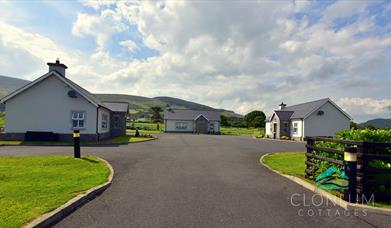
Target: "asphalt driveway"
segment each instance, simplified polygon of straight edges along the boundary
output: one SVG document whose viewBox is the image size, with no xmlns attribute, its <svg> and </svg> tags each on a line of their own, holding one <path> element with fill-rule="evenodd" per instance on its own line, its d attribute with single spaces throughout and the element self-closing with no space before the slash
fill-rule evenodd
<svg viewBox="0 0 391 228">
<path fill-rule="evenodd" d="M 172 134 L 161 134 L 158 140 L 115 147 L 92 147 L 82 148 L 82 155 L 92 154 L 102 157 L 111 163 L 115 171 L 113 184 L 103 194 L 79 209 L 59 223 L 57 227 L 273 227 L 385 227 L 391 224 L 390 216 L 358 213 L 354 216 L 352 212 L 347 213 L 343 209 L 326 202 L 309 191 L 259 165 L 259 159 L 265 152 L 304 151 L 304 144 L 266 140 L 256 140 L 249 137 Z M 0 147 L 0 155 L 55 155 L 72 154 L 72 147 Z"/>
</svg>

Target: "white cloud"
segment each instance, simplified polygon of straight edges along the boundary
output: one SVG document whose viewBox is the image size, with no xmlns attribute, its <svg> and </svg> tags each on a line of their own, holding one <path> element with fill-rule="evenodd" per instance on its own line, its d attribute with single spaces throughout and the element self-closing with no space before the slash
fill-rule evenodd
<svg viewBox="0 0 391 228">
<path fill-rule="evenodd" d="M 130 52 L 134 52 L 137 48 L 138 50 L 138 47 L 136 43 L 131 40 L 123 40 L 125 41 L 121 41 L 119 44 L 124 47 Z"/>
<path fill-rule="evenodd" d="M 111 36 L 117 33 L 124 31 L 127 27 L 122 21 L 122 17 L 114 11 L 109 9 L 106 9 L 101 11 L 100 15 L 93 15 L 82 13 L 77 14 L 77 19 L 72 28 L 72 34 L 82 37 L 85 35 L 91 35 L 96 38 L 97 48 L 99 50 L 105 50 L 107 42 Z"/>
<path fill-rule="evenodd" d="M 352 98 L 346 97 L 348 98 L 341 98 L 337 100 L 337 103 L 345 110 L 350 113 L 356 113 L 356 116 L 360 119 L 367 119 L 379 117 L 379 116 L 384 117 L 388 116 L 391 114 L 387 108 L 387 107 L 391 105 L 391 99 L 380 99 L 366 98 L 350 97 Z"/>
</svg>

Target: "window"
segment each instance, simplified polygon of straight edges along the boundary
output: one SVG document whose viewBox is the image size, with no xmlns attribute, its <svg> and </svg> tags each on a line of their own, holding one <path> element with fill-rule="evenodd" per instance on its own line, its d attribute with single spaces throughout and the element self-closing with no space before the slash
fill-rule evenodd
<svg viewBox="0 0 391 228">
<path fill-rule="evenodd" d="M 85 114 L 84 112 L 77 111 L 73 111 L 72 114 L 72 124 L 73 128 L 84 128 Z"/>
<path fill-rule="evenodd" d="M 284 131 L 287 132 L 288 132 L 288 123 L 285 122 L 284 125 Z"/>
<path fill-rule="evenodd" d="M 273 124 L 271 122 L 270 127 L 270 132 L 273 132 Z"/>
<path fill-rule="evenodd" d="M 178 129 L 182 130 L 187 129 L 188 125 L 186 122 L 176 122 L 176 129 Z"/>
<path fill-rule="evenodd" d="M 296 134 L 298 133 L 298 123 L 293 123 L 293 133 Z"/>
<path fill-rule="evenodd" d="M 102 129 L 107 129 L 108 125 L 108 115 L 104 114 L 102 114 L 102 120 L 101 125 Z"/>
</svg>

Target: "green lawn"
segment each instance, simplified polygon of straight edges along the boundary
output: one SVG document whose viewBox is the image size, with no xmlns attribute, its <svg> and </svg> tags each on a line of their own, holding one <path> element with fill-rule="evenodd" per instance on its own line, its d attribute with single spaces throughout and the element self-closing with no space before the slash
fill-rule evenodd
<svg viewBox="0 0 391 228">
<path fill-rule="evenodd" d="M 264 129 L 260 129 L 250 128 L 251 129 L 245 128 L 241 128 L 225 127 L 221 127 L 221 134 L 226 135 L 250 135 L 257 136 L 262 134 L 263 135 L 264 133 Z"/>
<path fill-rule="evenodd" d="M 131 143 L 138 142 L 147 141 L 155 139 L 156 138 L 146 137 L 136 137 L 128 135 L 126 136 L 124 136 L 116 137 L 110 140 L 111 142 L 116 143 Z"/>
<path fill-rule="evenodd" d="M 159 130 L 157 126 L 158 125 L 157 123 L 153 123 L 135 122 L 129 122 L 128 121 L 127 126 L 132 126 L 138 128 L 140 133 L 145 134 L 157 134 L 163 132 L 164 132 L 164 124 L 160 123 L 159 124 Z M 127 129 L 127 133 L 135 133 L 136 130 Z"/>
<path fill-rule="evenodd" d="M 163 132 L 164 131 L 158 130 L 160 131 L 156 130 L 139 130 L 139 133 L 142 134 L 158 134 Z M 127 129 L 126 132 L 129 133 L 135 134 L 136 130 Z"/>
<path fill-rule="evenodd" d="M 43 156 L 41 157 L 0 157 L 0 227 L 19 227 L 24 224 L 43 214 L 53 210 L 77 195 L 108 180 L 109 170 L 103 162 L 95 157 L 86 157 L 78 160 L 68 156 Z"/>
<path fill-rule="evenodd" d="M 268 155 L 263 158 L 263 162 L 271 168 L 275 170 L 279 171 L 285 174 L 299 177 L 304 178 L 305 174 L 305 167 L 306 169 L 305 163 L 306 159 L 305 154 L 304 152 L 288 152 L 284 153 L 277 153 Z"/>
</svg>

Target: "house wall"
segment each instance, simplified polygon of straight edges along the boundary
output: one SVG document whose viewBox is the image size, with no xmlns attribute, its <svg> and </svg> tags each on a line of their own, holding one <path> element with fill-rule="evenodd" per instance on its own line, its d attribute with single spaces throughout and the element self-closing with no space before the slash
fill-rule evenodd
<svg viewBox="0 0 391 228">
<path fill-rule="evenodd" d="M 168 132 L 193 132 L 194 130 L 194 121 L 190 120 L 165 120 L 165 131 Z M 187 123 L 187 128 L 185 129 L 177 129 L 176 127 L 176 123 L 179 122 Z"/>
<path fill-rule="evenodd" d="M 290 127 L 290 137 L 293 139 L 299 140 L 303 140 L 303 121 L 299 119 L 293 119 L 295 120 L 291 120 Z M 297 123 L 297 131 L 298 132 L 294 133 L 294 124 Z"/>
<path fill-rule="evenodd" d="M 274 115 L 272 119 L 271 120 L 272 129 L 271 134 L 271 138 L 275 137 L 274 136 L 274 132 L 276 134 L 276 138 L 280 138 L 280 121 L 277 115 Z M 276 131 L 274 131 L 274 124 L 278 125 L 277 126 Z"/>
<path fill-rule="evenodd" d="M 268 135 L 270 137 L 272 134 L 272 128 L 271 130 L 272 126 L 272 123 L 270 122 L 266 122 L 265 125 L 265 135 Z"/>
<path fill-rule="evenodd" d="M 106 133 L 110 132 L 110 111 L 106 110 L 108 109 L 103 108 L 99 108 L 98 111 L 98 133 L 103 134 L 101 133 Z M 102 117 L 103 115 L 107 115 L 108 117 L 107 128 L 102 128 Z"/>
<path fill-rule="evenodd" d="M 112 137 L 121 136 L 127 135 L 126 134 L 126 112 L 113 112 L 111 113 L 110 122 L 110 132 Z M 118 118 L 118 126 L 114 126 L 114 116 L 117 116 Z"/>
<path fill-rule="evenodd" d="M 212 121 L 210 122 L 214 124 L 214 133 L 220 133 L 220 121 Z"/>
<path fill-rule="evenodd" d="M 350 119 L 346 116 L 333 105 L 329 101 L 321 107 L 310 115 L 310 116 L 305 119 L 305 125 L 304 132 L 305 136 L 334 136 L 337 132 L 341 130 L 350 128 Z M 323 115 L 316 115 L 319 110 L 325 111 Z"/>
<path fill-rule="evenodd" d="M 70 98 L 67 94 L 70 88 L 56 77 L 52 76 L 37 84 L 6 102 L 6 118 L 7 120 L 5 130 L 8 133 L 24 133 L 27 131 L 43 131 L 64 134 L 69 134 L 73 132 L 71 116 L 72 111 L 81 111 L 85 112 L 85 127 L 80 130 L 81 134 L 96 134 L 96 119 L 97 111 L 96 107 L 80 96 L 76 98 Z"/>
</svg>

